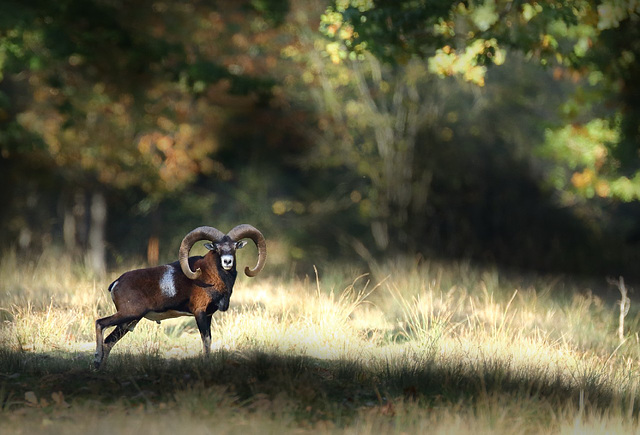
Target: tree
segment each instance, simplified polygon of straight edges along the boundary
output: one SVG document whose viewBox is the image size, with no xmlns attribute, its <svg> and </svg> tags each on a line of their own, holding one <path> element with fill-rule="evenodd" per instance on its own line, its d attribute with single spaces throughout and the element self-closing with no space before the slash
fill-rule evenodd
<svg viewBox="0 0 640 435">
<path fill-rule="evenodd" d="M 431 168 L 416 157 L 418 132 L 438 122 L 444 103 L 443 97 L 433 90 L 434 78 L 426 74 L 427 64 L 416 57 L 404 65 L 386 65 L 372 55 L 361 55 L 362 59 L 335 64 L 311 49 L 306 49 L 300 53 L 307 65 L 306 73 L 311 86 L 319 86 L 312 98 L 319 111 L 322 134 L 315 139 L 320 143 L 309 159 L 318 166 L 344 165 L 357 177 L 365 177 L 368 184 L 361 193 L 356 185 L 349 195 L 352 201 L 359 204 L 360 212 L 368 223 L 378 249 L 385 250 L 390 244 L 390 238 L 396 239 L 396 246 L 407 245 L 414 228 L 409 222 L 423 221 L 431 176 Z"/>
<path fill-rule="evenodd" d="M 155 205 L 168 194 L 182 190 L 201 176 L 228 177 L 228 171 L 216 157 L 224 123 L 233 114 L 260 105 L 273 84 L 266 74 L 267 66 L 276 61 L 266 49 L 276 35 L 273 29 L 286 13 L 286 1 L 247 1 L 217 9 L 206 2 L 176 3 L 64 0 L 59 2 L 8 2 L 0 24 L 0 114 L 0 150 L 4 166 L 19 160 L 31 166 L 44 166 L 62 186 L 61 206 L 65 219 L 65 241 L 74 247 L 79 239 L 72 232 L 85 233 L 81 239 L 97 272 L 103 274 L 107 193 L 140 188 Z M 72 212 L 81 207 L 82 213 Z"/>
<path fill-rule="evenodd" d="M 463 130 L 481 131 L 482 109 L 494 115 L 489 106 L 507 111 L 505 99 L 492 89 L 492 94 L 476 92 L 477 84 L 483 84 L 485 68 L 474 59 L 480 52 L 491 49 L 495 61 L 500 63 L 506 55 L 492 40 L 469 47 L 469 53 L 451 62 L 451 70 L 469 68 L 468 77 L 445 77 L 443 62 L 425 59 L 415 53 L 407 53 L 402 60 L 379 57 L 362 48 L 349 50 L 348 41 L 355 31 L 349 26 L 330 26 L 333 18 L 324 15 L 322 28 L 330 37 L 343 38 L 338 41 L 324 38 L 315 31 L 310 6 L 307 14 L 297 13 L 293 40 L 282 52 L 298 65 L 285 78 L 292 86 L 288 87 L 290 100 L 311 108 L 316 115 L 316 125 L 305 124 L 308 131 L 317 132 L 312 140 L 316 145 L 306 161 L 309 166 L 317 168 L 342 168 L 353 177 L 343 183 L 340 191 L 344 198 L 343 208 L 356 208 L 360 224 L 368 226 L 377 250 L 400 249 L 411 252 L 428 250 L 425 240 L 438 233 L 436 222 L 443 223 L 434 213 L 434 204 L 453 200 L 442 196 L 433 198 L 431 186 L 434 176 L 441 182 L 448 177 L 442 169 L 444 152 L 438 149 L 455 146 L 470 151 L 460 141 L 464 137 L 474 143 L 505 140 L 504 136 L 522 134 L 515 128 L 502 127 L 495 135 L 485 134 L 486 138 L 470 137 Z M 371 253 L 346 230 L 341 237 L 362 255 L 370 259 Z M 450 174 L 447 183 L 463 183 Z M 504 118 L 518 125 L 507 113 Z M 450 46 L 447 52 L 455 54 Z M 504 102 L 496 104 L 496 98 Z"/>
<path fill-rule="evenodd" d="M 576 96 L 563 107 L 565 125 L 549 129 L 542 153 L 567 167 L 566 171 L 554 169 L 551 175 L 555 187 L 566 192 L 565 198 L 609 197 L 624 201 L 640 200 L 640 155 L 640 87 L 638 83 L 640 47 L 640 2 L 620 0 L 552 2 L 494 0 L 473 2 L 427 1 L 392 1 L 338 0 L 330 6 L 323 17 L 322 26 L 326 35 L 334 40 L 326 45 L 335 62 L 369 51 L 382 59 L 402 63 L 413 54 L 428 59 L 431 71 L 441 75 L 459 74 L 469 81 L 482 86 L 487 64 L 501 65 L 505 59 L 505 48 L 521 51 L 539 60 L 542 65 L 555 66 L 557 76 L 569 75 L 584 83 Z M 613 107 L 605 110 L 594 102 L 614 95 L 607 100 Z"/>
</svg>

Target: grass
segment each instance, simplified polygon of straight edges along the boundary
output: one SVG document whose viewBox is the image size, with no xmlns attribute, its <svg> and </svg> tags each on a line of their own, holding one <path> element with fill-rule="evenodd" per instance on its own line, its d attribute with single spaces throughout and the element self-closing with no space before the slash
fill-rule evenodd
<svg viewBox="0 0 640 435">
<path fill-rule="evenodd" d="M 625 340 L 620 343 L 617 333 L 619 311 L 614 292 L 591 291 L 583 284 L 562 278 L 517 275 L 463 263 L 449 264 L 408 261 L 389 262 L 367 276 L 351 269 L 311 271 L 307 278 L 269 276 L 266 272 L 255 279 L 239 278 L 229 312 L 214 314 L 212 329 L 213 355 L 204 359 L 195 322 L 189 317 L 162 322 L 143 321 L 115 347 L 104 370 L 93 371 L 94 319 L 114 312 L 105 287 L 120 273 L 96 281 L 82 267 L 50 253 L 34 261 L 21 260 L 10 252 L 0 259 L 0 424 L 4 433 L 138 433 L 142 430 L 158 432 L 233 433 L 332 432 L 361 433 L 623 433 L 638 432 L 640 347 L 638 337 L 640 316 L 632 303 L 625 325 Z"/>
</svg>

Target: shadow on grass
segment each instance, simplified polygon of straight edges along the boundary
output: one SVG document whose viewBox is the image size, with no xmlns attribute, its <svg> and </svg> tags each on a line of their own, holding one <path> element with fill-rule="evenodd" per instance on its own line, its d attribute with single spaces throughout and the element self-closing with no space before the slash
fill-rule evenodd
<svg viewBox="0 0 640 435">
<path fill-rule="evenodd" d="M 92 403 L 98 405 L 144 406 L 152 409 L 169 402 L 183 406 L 185 395 L 194 395 L 198 403 L 216 399 L 207 397 L 209 391 L 223 392 L 225 403 L 244 408 L 262 400 L 284 399 L 293 404 L 301 418 L 312 419 L 311 411 L 334 415 L 337 409 L 346 419 L 364 407 L 381 407 L 396 401 L 410 401 L 426 407 L 435 406 L 478 405 L 486 398 L 499 396 L 544 402 L 552 409 L 578 408 L 582 389 L 586 406 L 596 410 L 634 406 L 633 413 L 637 415 L 638 407 L 630 398 L 635 392 L 602 385 L 596 377 L 586 377 L 576 385 L 570 385 L 561 374 L 538 373 L 518 371 L 503 362 L 488 362 L 473 370 L 461 362 L 444 366 L 425 357 L 422 362 L 407 356 L 385 361 L 324 360 L 305 356 L 289 356 L 258 351 L 216 351 L 211 356 L 173 359 L 155 355 L 112 354 L 106 367 L 98 372 L 90 368 L 92 355 L 85 353 L 26 353 L 0 348 L 0 395 L 2 409 L 23 406 L 25 393 L 32 391 L 38 397 L 49 397 L 60 391 L 71 404 Z"/>
</svg>

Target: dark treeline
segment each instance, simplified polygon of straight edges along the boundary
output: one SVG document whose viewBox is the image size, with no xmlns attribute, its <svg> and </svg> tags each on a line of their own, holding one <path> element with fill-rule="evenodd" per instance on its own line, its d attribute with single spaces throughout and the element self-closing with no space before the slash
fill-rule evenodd
<svg viewBox="0 0 640 435">
<path fill-rule="evenodd" d="M 152 263 L 175 260 L 181 237 L 196 225 L 212 225 L 224 230 L 244 221 L 259 227 L 269 239 L 271 267 L 289 271 L 328 261 L 371 262 L 394 254 L 442 258 L 467 258 L 526 269 L 632 276 L 638 259 L 637 150 L 637 100 L 619 97 L 633 91 L 634 54 L 640 51 L 627 36 L 637 31 L 637 12 L 628 11 L 617 27 L 588 20 L 600 3 L 583 1 L 570 17 L 561 2 L 551 9 L 527 2 L 513 9 L 510 2 L 488 2 L 492 16 L 445 2 L 433 10 L 390 9 L 385 5 L 342 8 L 341 3 L 271 0 L 227 3 L 191 2 L 64 0 L 56 2 L 3 2 L 0 29 L 0 240 L 3 250 L 15 249 L 31 255 L 52 247 L 62 247 L 67 254 L 86 261 L 97 272 L 131 259 L 144 259 Z M 468 30 L 469 39 L 446 32 L 447 27 Z M 398 13 L 404 13 L 401 29 L 375 23 L 398 23 Z M 431 37 L 411 29 L 438 28 Z M 626 40 L 626 51 L 605 49 Z M 585 34 L 592 51 L 579 52 Z M 571 26 L 582 26 L 577 41 Z M 564 23 L 564 34 L 557 33 L 558 23 Z M 540 38 L 525 38 L 533 30 Z"/>
</svg>

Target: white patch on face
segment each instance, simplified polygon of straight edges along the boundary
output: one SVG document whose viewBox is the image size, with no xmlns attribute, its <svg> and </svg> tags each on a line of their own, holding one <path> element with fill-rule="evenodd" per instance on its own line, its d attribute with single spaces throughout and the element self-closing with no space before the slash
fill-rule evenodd
<svg viewBox="0 0 640 435">
<path fill-rule="evenodd" d="M 233 256 L 233 255 L 226 254 L 221 256 L 221 262 L 222 266 L 225 270 L 229 270 L 232 269 L 234 261 Z"/>
<path fill-rule="evenodd" d="M 162 293 L 166 296 L 171 297 L 176 295 L 176 290 L 174 282 L 174 269 L 170 266 L 166 266 L 166 270 L 162 277 L 160 281 L 160 288 Z"/>
</svg>

